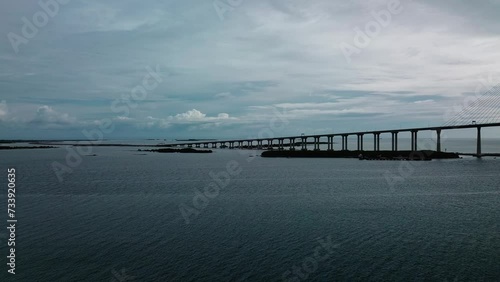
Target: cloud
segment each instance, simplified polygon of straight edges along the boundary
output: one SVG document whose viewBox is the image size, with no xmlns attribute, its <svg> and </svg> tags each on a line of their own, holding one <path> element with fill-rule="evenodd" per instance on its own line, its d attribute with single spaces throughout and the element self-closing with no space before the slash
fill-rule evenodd
<svg viewBox="0 0 500 282">
<path fill-rule="evenodd" d="M 60 130 L 61 135 L 67 133 L 66 128 L 93 125 L 97 119 L 110 118 L 118 125 L 115 134 L 137 136 L 139 126 L 150 130 L 146 134 L 184 134 L 188 128 L 198 130 L 203 134 L 239 136 L 259 127 L 273 116 L 273 108 L 288 107 L 287 116 L 295 122 L 287 130 L 295 133 L 297 126 L 312 130 L 332 127 L 344 131 L 391 127 L 418 119 L 414 126 L 442 123 L 442 112 L 473 94 L 483 77 L 500 69 L 500 23 L 498 19 L 499 1 L 438 0 L 402 1 L 403 11 L 392 19 L 349 64 L 338 47 L 343 42 L 353 43 L 356 27 L 363 29 L 373 18 L 373 13 L 386 8 L 389 0 L 312 1 L 291 0 L 279 2 L 271 0 L 249 1 L 226 13 L 221 23 L 212 2 L 176 1 L 150 1 L 146 4 L 128 0 L 111 0 L 104 2 L 72 0 L 29 43 L 21 45 L 17 56 L 8 43 L 0 46 L 0 89 L 3 99 L 9 101 L 9 109 L 0 108 L 2 126 L 24 124 L 26 132 L 31 133 L 31 129 L 49 125 Z M 174 76 L 164 76 L 164 81 L 125 116 L 111 110 L 111 104 L 143 81 L 145 65 L 157 65 Z M 22 17 L 30 18 L 39 4 L 22 1 L 3 1 L 0 5 L 0 34 L 21 33 Z M 500 82 L 500 75 L 495 75 L 495 81 Z M 3 129 L 0 135 L 8 136 Z"/>
<path fill-rule="evenodd" d="M 216 122 L 227 120 L 233 120 L 236 118 L 232 118 L 226 113 L 220 113 L 216 116 L 211 117 L 199 111 L 199 110 L 194 109 L 187 111 L 187 112 L 168 117 L 169 122 L 170 121 L 177 122 Z"/>
<path fill-rule="evenodd" d="M 229 117 L 230 119 L 229 114 L 225 113 L 222 113 L 218 114 L 218 119 L 222 120 L 225 119 L 229 119 Z"/>
<path fill-rule="evenodd" d="M 226 113 L 220 113 L 216 116 L 209 116 L 196 109 L 192 109 L 184 113 L 166 117 L 167 118 L 158 118 L 149 116 L 144 120 L 135 120 L 140 124 L 139 127 L 154 128 L 163 128 L 161 129 L 169 128 L 174 126 L 185 125 L 189 128 L 200 128 L 205 129 L 214 126 L 221 126 L 225 122 L 233 122 L 238 120 L 231 117 Z"/>
<path fill-rule="evenodd" d="M 60 113 L 56 111 L 51 107 L 46 105 L 43 105 L 38 108 L 35 114 L 35 117 L 29 122 L 40 127 L 54 128 L 58 128 L 71 127 L 79 125 L 76 118 L 71 116 L 66 113 Z"/>
<path fill-rule="evenodd" d="M 145 122 L 139 122 L 139 127 L 154 128 L 158 128 L 163 129 L 168 128 L 172 125 L 171 124 L 168 120 L 159 118 L 155 118 L 151 116 L 148 116 Z"/>
<path fill-rule="evenodd" d="M 206 115 L 195 109 L 191 110 L 190 110 L 184 113 L 178 114 L 174 117 L 170 118 L 173 119 L 174 119 L 182 121 L 198 121 L 203 120 L 206 116 Z"/>
</svg>

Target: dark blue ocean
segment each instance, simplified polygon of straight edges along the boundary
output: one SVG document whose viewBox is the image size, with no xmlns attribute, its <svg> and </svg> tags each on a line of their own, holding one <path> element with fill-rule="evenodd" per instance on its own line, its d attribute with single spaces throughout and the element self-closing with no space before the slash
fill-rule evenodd
<svg viewBox="0 0 500 282">
<path fill-rule="evenodd" d="M 7 167 L 16 168 L 16 211 L 18 221 L 16 231 L 16 276 L 7 273 L 7 251 L 6 212 L 0 231 L 1 251 L 3 259 L 0 281 L 500 281 L 500 158 L 441 160 L 421 162 L 361 161 L 354 159 L 270 159 L 258 157 L 259 152 L 245 151 L 217 150 L 212 154 L 166 154 L 138 152 L 137 148 L 119 147 L 98 147 L 91 151 L 97 156 L 83 156 L 79 163 L 59 181 L 52 168 L 54 160 L 66 165 L 67 150 L 62 147 L 57 149 L 0 151 L 0 182 L 2 186 L 0 205 L 5 212 L 7 205 Z"/>
</svg>

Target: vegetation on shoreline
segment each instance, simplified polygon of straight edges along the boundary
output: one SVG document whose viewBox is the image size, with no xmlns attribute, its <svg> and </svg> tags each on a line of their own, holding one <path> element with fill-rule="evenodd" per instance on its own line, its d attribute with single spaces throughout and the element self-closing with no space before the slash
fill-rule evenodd
<svg viewBox="0 0 500 282">
<path fill-rule="evenodd" d="M 7 150 L 24 149 L 46 149 L 57 148 L 59 147 L 49 146 L 0 146 L 0 150 Z"/>
<path fill-rule="evenodd" d="M 412 152 L 413 151 L 381 151 L 377 152 L 371 151 L 298 151 L 290 151 L 286 150 L 282 151 L 276 151 L 266 151 L 262 153 L 262 157 L 291 158 L 356 158 L 363 159 L 396 160 L 401 160 L 405 159 L 414 160 L 448 159 L 455 159 L 460 158 L 459 154 L 433 151 L 428 150 Z"/>
<path fill-rule="evenodd" d="M 213 153 L 213 151 L 211 150 L 198 150 L 190 148 L 176 149 L 166 148 L 162 148 L 164 149 L 145 150 L 144 150 L 139 149 L 138 151 L 145 152 L 149 152 L 168 153 Z"/>
</svg>

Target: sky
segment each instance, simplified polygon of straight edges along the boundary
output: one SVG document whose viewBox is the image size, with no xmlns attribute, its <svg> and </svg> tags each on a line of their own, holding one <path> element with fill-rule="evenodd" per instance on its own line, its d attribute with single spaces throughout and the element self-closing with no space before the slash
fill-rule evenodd
<svg viewBox="0 0 500 282">
<path fill-rule="evenodd" d="M 120 0 L 98 1 L 61 0 L 1 1 L 0 9 L 0 139 L 85 139 L 88 132 L 100 132 L 106 139 L 175 138 L 238 138 L 328 133 L 443 125 L 456 115 L 471 110 L 471 102 L 500 82 L 500 0 L 471 1 L 393 0 L 319 0 L 311 1 L 289 0 L 216 0 L 192 1 L 146 0 L 142 1 Z M 500 137 L 500 130 L 488 129 L 485 137 Z M 463 119 L 466 124 L 476 117 L 472 114 Z M 484 120 L 500 122 L 500 118 L 492 116 Z"/>
</svg>

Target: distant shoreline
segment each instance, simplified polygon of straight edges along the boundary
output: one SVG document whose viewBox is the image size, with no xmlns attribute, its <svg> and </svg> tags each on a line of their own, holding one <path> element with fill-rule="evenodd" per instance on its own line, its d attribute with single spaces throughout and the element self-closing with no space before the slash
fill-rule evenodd
<svg viewBox="0 0 500 282">
<path fill-rule="evenodd" d="M 300 151 L 302 150 L 294 151 L 285 150 L 281 151 L 266 151 L 262 153 L 261 157 L 274 158 L 357 158 L 365 160 L 421 160 L 444 159 L 459 159 L 461 154 L 425 150 L 421 151 Z"/>
<path fill-rule="evenodd" d="M 146 152 L 181 153 L 194 153 L 198 152 L 205 153 L 212 150 L 196 150 L 193 148 L 175 148 L 176 144 L 93 144 L 88 140 L 84 143 L 59 143 L 62 141 L 55 141 L 49 142 L 45 141 L 31 142 L 30 144 L 41 146 L 1 146 L 7 144 L 11 145 L 17 143 L 26 143 L 26 140 L 0 140 L 0 150 L 44 149 L 53 149 L 62 146 L 89 147 L 87 146 L 98 147 L 110 147 L 153 148 L 150 150 L 141 150 Z M 408 158 L 412 151 L 381 151 L 377 152 L 373 151 L 303 151 L 299 150 L 295 151 L 283 150 L 284 151 L 274 150 L 262 151 L 262 157 L 273 158 L 353 158 L 358 158 L 360 154 L 369 159 L 377 159 L 381 155 L 382 158 L 394 159 L 399 157 Z M 471 156 L 475 157 L 476 153 L 441 152 L 426 150 L 416 152 L 422 152 L 426 155 L 429 155 L 431 159 L 455 159 L 461 156 Z M 481 157 L 500 157 L 500 153 L 483 153 Z M 244 147 L 239 150 L 254 150 L 250 148 Z M 226 150 L 231 150 L 233 149 L 219 148 Z"/>
<path fill-rule="evenodd" d="M 211 150 L 198 150 L 190 148 L 178 149 L 164 148 L 162 149 L 144 150 L 139 149 L 138 151 L 141 152 L 148 152 L 167 153 L 213 153 L 213 151 Z"/>
<path fill-rule="evenodd" d="M 11 150 L 28 149 L 48 149 L 57 148 L 59 147 L 51 146 L 0 146 L 0 150 Z"/>
</svg>

